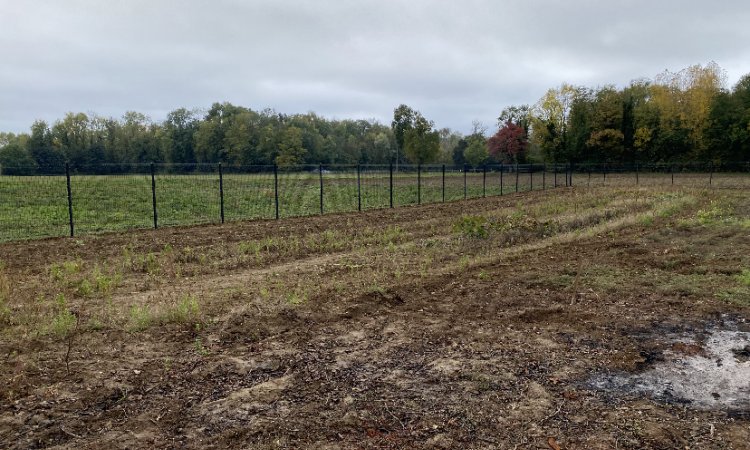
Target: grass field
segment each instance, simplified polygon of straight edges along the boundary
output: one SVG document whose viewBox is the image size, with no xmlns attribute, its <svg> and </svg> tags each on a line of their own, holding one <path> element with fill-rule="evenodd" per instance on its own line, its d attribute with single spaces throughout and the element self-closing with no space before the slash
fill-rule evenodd
<svg viewBox="0 0 750 450">
<path fill-rule="evenodd" d="M 615 380 L 664 375 L 664 361 L 698 358 L 726 372 L 744 369 L 750 342 L 732 344 L 728 356 L 716 357 L 708 344 L 716 331 L 735 337 L 750 335 L 750 201 L 741 179 L 681 186 L 646 177 L 635 187 L 626 176 L 588 187 L 579 176 L 572 187 L 402 208 L 194 227 L 177 227 L 0 244 L 0 448 L 373 448 L 626 448 L 744 448 L 750 440 L 749 380 L 710 389 L 709 403 L 696 403 L 666 388 L 649 393 Z M 190 187 L 212 187 L 212 178 L 192 177 Z M 310 186 L 310 214 L 315 214 L 315 188 Z M 285 182 L 315 184 L 296 177 Z"/>
<path fill-rule="evenodd" d="M 76 235 L 154 227 L 151 175 L 124 175 L 94 176 L 79 175 L 71 177 L 71 193 L 74 227 Z M 26 177 L 0 176 L 0 241 L 68 235 L 70 231 L 66 180 L 64 176 L 42 176 Z M 444 184 L 440 169 L 425 170 L 419 178 L 416 172 L 395 174 L 393 184 L 393 207 L 499 195 L 518 191 L 539 190 L 565 184 L 565 175 L 551 172 L 521 173 L 505 172 L 501 181 L 499 172 L 473 172 L 447 171 Z M 190 225 L 221 222 L 221 202 L 218 174 L 192 175 L 158 174 L 155 179 L 158 226 Z M 365 170 L 361 173 L 358 186 L 356 172 L 324 173 L 323 180 L 323 212 L 328 213 L 386 208 L 390 206 L 391 192 L 388 171 Z M 270 173 L 258 174 L 226 174 L 223 179 L 225 221 L 275 218 L 276 212 L 274 176 Z M 282 173 L 278 176 L 279 217 L 290 217 L 320 214 L 320 186 L 319 173 Z M 654 174 L 610 173 L 574 173 L 573 183 L 590 187 L 612 185 L 672 185 L 672 174 Z M 710 181 L 716 187 L 750 184 L 750 175 L 715 174 Z M 704 186 L 709 184 L 709 174 L 676 174 L 675 184 L 679 186 Z"/>
</svg>

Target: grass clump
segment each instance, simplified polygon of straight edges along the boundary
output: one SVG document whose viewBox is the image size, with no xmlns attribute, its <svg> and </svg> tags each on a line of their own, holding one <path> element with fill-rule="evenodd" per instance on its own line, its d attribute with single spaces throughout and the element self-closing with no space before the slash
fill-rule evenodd
<svg viewBox="0 0 750 450">
<path fill-rule="evenodd" d="M 453 224 L 453 231 L 463 237 L 477 239 L 485 239 L 489 236 L 492 225 L 486 217 L 475 215 L 463 215 L 458 221 Z"/>
<path fill-rule="evenodd" d="M 738 281 L 742 284 L 746 286 L 750 287 L 750 269 L 743 269 L 741 273 L 737 276 Z"/>
<path fill-rule="evenodd" d="M 711 201 L 711 202 L 708 208 L 698 210 L 696 214 L 696 221 L 701 225 L 707 226 L 729 222 L 733 219 L 732 214 L 732 207 L 721 202 Z"/>
<path fill-rule="evenodd" d="M 150 327 L 153 322 L 153 315 L 150 308 L 146 305 L 133 305 L 129 312 L 129 329 L 132 331 L 142 331 Z"/>
<path fill-rule="evenodd" d="M 53 264 L 50 268 L 50 275 L 53 281 L 75 295 L 81 297 L 89 297 L 96 294 L 103 295 L 110 295 L 116 286 L 120 284 L 122 278 L 119 272 L 106 273 L 100 269 L 98 265 L 88 274 L 84 269 L 83 261 L 77 260 Z"/>
<path fill-rule="evenodd" d="M 105 295 L 111 294 L 116 286 L 118 286 L 122 280 L 122 276 L 118 273 L 108 274 L 101 271 L 97 265 L 94 270 L 91 276 L 93 288 L 95 292 Z"/>
<path fill-rule="evenodd" d="M 654 217 L 651 215 L 641 215 L 638 220 L 639 224 L 645 227 L 649 227 L 653 225 L 654 223 Z"/>
<path fill-rule="evenodd" d="M 197 299 L 193 296 L 188 295 L 181 298 L 173 308 L 169 309 L 165 315 L 165 321 L 176 323 L 185 323 L 197 321 L 200 319 L 201 313 L 201 309 Z"/>
<path fill-rule="evenodd" d="M 380 232 L 377 237 L 377 242 L 382 245 L 393 245 L 397 244 L 403 240 L 404 236 L 404 231 L 401 227 L 397 226 L 389 226 Z"/>
<path fill-rule="evenodd" d="M 295 306 L 300 305 L 306 302 L 308 298 L 307 292 L 303 291 L 299 292 L 295 290 L 296 291 L 288 292 L 285 296 L 286 302 L 291 305 Z"/>
<path fill-rule="evenodd" d="M 67 261 L 60 263 L 53 264 L 50 268 L 50 274 L 53 281 L 69 286 L 74 282 L 72 278 L 81 272 L 83 264 L 80 260 L 75 261 Z"/>
</svg>

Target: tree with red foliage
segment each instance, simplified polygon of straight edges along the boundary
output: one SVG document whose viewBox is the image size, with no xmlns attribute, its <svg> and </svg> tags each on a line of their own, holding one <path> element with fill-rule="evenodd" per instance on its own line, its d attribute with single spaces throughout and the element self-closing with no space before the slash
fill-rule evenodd
<svg viewBox="0 0 750 450">
<path fill-rule="evenodd" d="M 487 143 L 489 152 L 494 158 L 502 162 L 507 163 L 513 162 L 517 163 L 525 161 L 525 154 L 528 144 L 528 137 L 525 129 L 509 120 L 503 126 L 496 134 L 489 139 Z"/>
</svg>

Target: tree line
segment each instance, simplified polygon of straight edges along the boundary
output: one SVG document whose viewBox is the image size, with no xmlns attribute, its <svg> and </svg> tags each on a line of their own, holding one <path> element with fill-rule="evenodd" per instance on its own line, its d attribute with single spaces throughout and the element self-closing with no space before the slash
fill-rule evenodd
<svg viewBox="0 0 750 450">
<path fill-rule="evenodd" d="M 396 106 L 390 126 L 374 120 L 331 120 L 312 113 L 288 115 L 269 109 L 258 111 L 228 103 L 216 103 L 204 112 L 181 108 L 169 113 L 163 122 L 155 122 L 139 112 L 128 112 L 120 119 L 70 112 L 52 125 L 40 120 L 33 123 L 29 133 L 0 133 L 0 170 L 5 174 L 59 173 L 67 163 L 76 168 L 96 167 L 97 172 L 125 173 L 150 162 L 173 164 L 173 170 L 192 171 L 201 164 L 221 162 L 232 165 L 277 165 L 282 168 L 310 164 L 422 164 L 435 163 L 478 166 L 490 163 L 554 162 L 559 163 L 613 162 L 634 163 L 663 162 L 733 162 L 750 160 L 750 74 L 746 75 L 731 89 L 727 89 L 723 70 L 714 62 L 635 81 L 621 89 L 611 86 L 592 88 L 565 83 L 549 90 L 533 105 L 514 105 L 501 110 L 495 133 L 488 136 L 487 127 L 475 121 L 468 136 L 446 128 L 439 129 L 417 110 L 405 105 Z"/>
</svg>

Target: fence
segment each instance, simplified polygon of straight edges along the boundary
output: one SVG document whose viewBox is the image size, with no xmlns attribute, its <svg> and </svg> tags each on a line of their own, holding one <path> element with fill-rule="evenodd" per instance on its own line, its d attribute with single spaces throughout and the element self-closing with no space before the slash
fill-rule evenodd
<svg viewBox="0 0 750 450">
<path fill-rule="evenodd" d="M 552 164 L 492 165 L 476 168 L 429 165 L 422 166 L 324 165 L 281 168 L 275 166 L 171 165 L 152 164 L 132 167 L 127 174 L 99 175 L 110 172 L 105 166 L 59 169 L 63 175 L 0 175 L 0 241 L 81 234 L 142 228 L 210 223 L 251 219 L 269 219 L 434 203 L 575 185 L 592 187 L 610 185 L 678 185 L 726 187 L 750 187 L 750 163 L 720 165 L 682 164 L 651 164 L 629 165 L 597 164 L 561 165 Z M 5 168 L 4 173 L 14 173 L 14 168 Z"/>
</svg>

